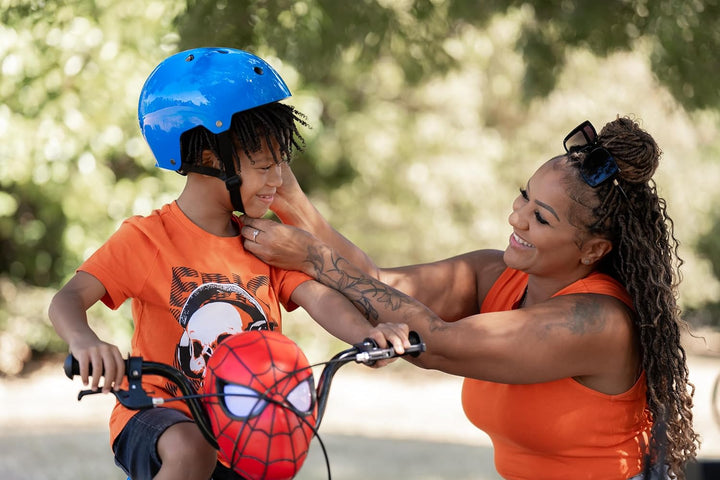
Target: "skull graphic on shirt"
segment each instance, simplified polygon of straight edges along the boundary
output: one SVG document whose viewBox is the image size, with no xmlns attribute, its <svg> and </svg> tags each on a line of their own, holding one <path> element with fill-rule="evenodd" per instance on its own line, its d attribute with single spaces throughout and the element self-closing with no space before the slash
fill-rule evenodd
<svg viewBox="0 0 720 480">
<path fill-rule="evenodd" d="M 231 283 L 217 283 L 213 282 L 200 285 L 192 292 L 185 303 L 178 322 L 185 329 L 177 347 L 177 361 L 181 370 L 189 379 L 201 383 L 206 371 L 207 362 L 221 341 L 231 335 L 251 330 L 265 330 L 272 329 L 272 324 L 268 321 L 262 306 L 252 295 L 239 285 Z"/>
</svg>

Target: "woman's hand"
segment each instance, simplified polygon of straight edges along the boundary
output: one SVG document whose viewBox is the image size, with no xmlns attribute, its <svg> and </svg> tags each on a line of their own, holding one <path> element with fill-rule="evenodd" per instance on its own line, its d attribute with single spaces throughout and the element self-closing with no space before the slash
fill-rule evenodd
<svg viewBox="0 0 720 480">
<path fill-rule="evenodd" d="M 375 341 L 379 347 L 384 348 L 392 347 L 398 355 L 402 355 L 407 347 L 411 346 L 409 339 L 409 328 L 407 324 L 401 323 L 380 323 L 370 331 L 368 337 Z"/>
<path fill-rule="evenodd" d="M 273 202 L 269 208 L 280 218 L 283 223 L 302 227 L 305 226 L 296 222 L 302 222 L 303 216 L 300 207 L 304 205 L 306 209 L 310 203 L 298 182 L 289 164 L 285 162 L 281 164 L 282 180 L 282 185 L 276 190 Z"/>
<path fill-rule="evenodd" d="M 405 352 L 405 348 L 411 346 L 409 339 L 409 328 L 407 324 L 399 323 L 380 323 L 370 331 L 368 337 L 375 341 L 380 348 L 385 348 L 392 347 L 397 355 L 401 355 Z M 371 367 L 378 368 L 388 365 L 400 357 L 394 357 L 388 359 L 376 361 Z"/>
<path fill-rule="evenodd" d="M 244 238 L 243 244 L 246 250 L 254 254 L 264 262 L 274 266 L 288 270 L 298 270 L 308 272 L 310 254 L 312 250 L 319 242 L 316 238 L 303 230 L 266 219 L 256 219 L 243 217 L 244 225 L 241 230 L 241 234 Z"/>
</svg>

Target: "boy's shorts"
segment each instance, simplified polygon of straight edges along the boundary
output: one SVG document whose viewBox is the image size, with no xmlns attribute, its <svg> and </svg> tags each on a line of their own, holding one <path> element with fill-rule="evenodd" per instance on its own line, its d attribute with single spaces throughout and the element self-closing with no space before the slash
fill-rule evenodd
<svg viewBox="0 0 720 480">
<path fill-rule="evenodd" d="M 157 450 L 157 442 L 164 431 L 174 424 L 194 421 L 183 413 L 171 408 L 157 407 L 139 411 L 128 422 L 114 442 L 115 463 L 133 480 L 150 480 L 160 471 L 161 463 Z M 240 476 L 218 462 L 216 469 L 213 475 L 213 480 L 243 480 Z"/>
<path fill-rule="evenodd" d="M 113 446 L 115 457 L 115 463 L 133 480 L 152 479 L 159 471 L 161 463 L 157 450 L 157 443 L 162 433 L 172 425 L 183 422 L 192 422 L 192 420 L 183 413 L 171 408 L 158 407 L 149 409 L 141 410 L 130 419 L 116 439 Z"/>
</svg>

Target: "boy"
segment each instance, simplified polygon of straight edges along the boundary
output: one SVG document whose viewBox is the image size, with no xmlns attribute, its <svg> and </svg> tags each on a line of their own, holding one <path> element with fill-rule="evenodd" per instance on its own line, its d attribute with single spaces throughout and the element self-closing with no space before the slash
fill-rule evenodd
<svg viewBox="0 0 720 480">
<path fill-rule="evenodd" d="M 281 164 L 290 160 L 292 148 L 301 148 L 302 139 L 296 124 L 305 125 L 304 117 L 292 107 L 277 102 L 291 95 L 282 79 L 265 61 L 249 53 L 233 49 L 201 48 L 179 53 L 167 58 L 151 73 L 142 90 L 139 105 L 139 124 L 160 168 L 178 171 L 188 178 L 178 199 L 147 216 L 130 218 L 78 270 L 54 297 L 48 310 L 51 322 L 79 362 L 82 381 L 87 384 L 89 367 L 95 372 L 105 371 L 104 393 L 121 386 L 125 369 L 119 348 L 100 340 L 88 326 L 86 310 L 100 299 L 113 310 L 131 297 L 134 325 L 131 355 L 174 365 L 199 387 L 205 375 L 205 366 L 215 347 L 228 335 L 254 329 L 281 329 L 280 304 L 291 310 L 299 304 L 330 333 L 351 344 L 371 335 L 383 347 L 390 341 L 400 353 L 407 344 L 407 328 L 384 325 L 374 329 L 343 296 L 298 272 L 271 268 L 243 249 L 241 236 L 242 220 L 234 211 L 259 219 L 266 213 L 281 182 Z M 111 442 L 117 464 L 133 479 L 177 479 L 240 478 L 217 462 L 217 454 L 193 423 L 183 402 L 170 402 L 171 408 L 157 408 L 135 412 L 117 404 L 110 418 Z M 144 380 L 144 387 L 158 396 L 173 397 L 175 390 L 162 379 L 152 376 Z M 92 389 L 99 389 L 99 375 L 92 377 Z"/>
</svg>

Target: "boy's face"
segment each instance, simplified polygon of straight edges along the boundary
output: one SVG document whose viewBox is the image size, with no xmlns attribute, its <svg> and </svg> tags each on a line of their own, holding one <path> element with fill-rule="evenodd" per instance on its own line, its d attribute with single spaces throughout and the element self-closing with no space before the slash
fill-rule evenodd
<svg viewBox="0 0 720 480">
<path fill-rule="evenodd" d="M 246 215 L 253 218 L 259 218 L 265 215 L 274 199 L 275 192 L 282 184 L 281 164 L 276 162 L 270 149 L 265 145 L 261 150 L 252 154 L 252 158 L 248 158 L 245 154 L 239 151 L 241 167 L 240 172 L 242 180 L 240 191 Z M 276 149 L 276 154 L 279 159 L 279 153 Z"/>
</svg>

